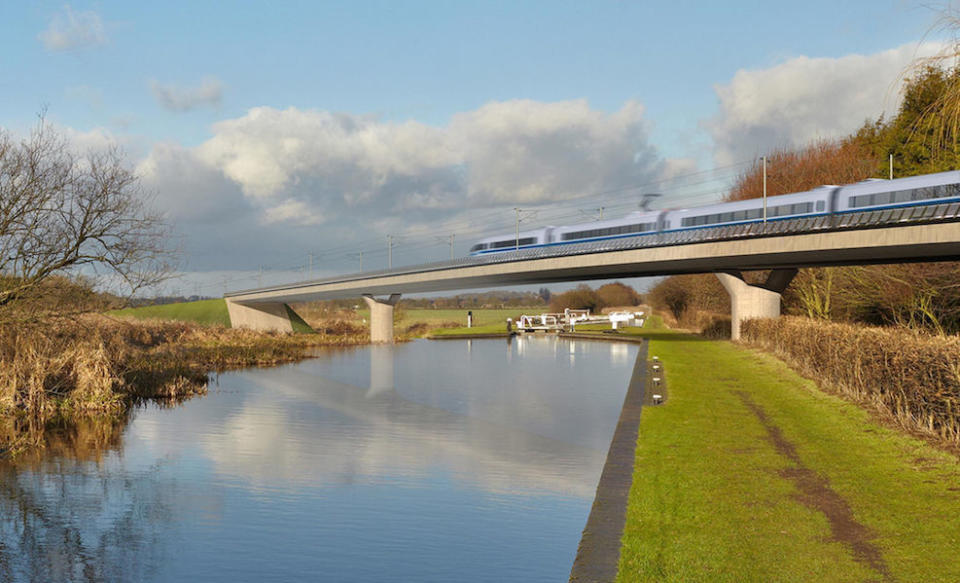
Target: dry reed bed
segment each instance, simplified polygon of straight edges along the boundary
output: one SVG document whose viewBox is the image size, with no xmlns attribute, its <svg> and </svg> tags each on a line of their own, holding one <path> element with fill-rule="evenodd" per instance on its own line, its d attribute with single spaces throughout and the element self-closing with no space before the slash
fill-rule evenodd
<svg viewBox="0 0 960 583">
<path fill-rule="evenodd" d="M 25 412 L 47 415 L 57 411 L 121 410 L 138 398 L 181 398 L 205 391 L 209 371 L 256 365 L 269 365 L 300 360 L 318 346 L 341 346 L 368 343 L 369 335 L 358 329 L 340 325 L 315 335 L 274 334 L 165 321 L 124 321 L 97 315 L 86 315 L 77 318 L 51 320 L 32 323 L 0 324 L 0 413 Z"/>
<path fill-rule="evenodd" d="M 797 317 L 784 317 L 777 319 L 750 320 L 743 324 L 742 341 L 750 345 L 772 351 L 804 375 L 816 380 L 824 387 L 834 389 L 862 403 L 870 403 L 891 414 L 902 426 L 934 436 L 954 445 L 960 444 L 960 338 L 922 335 L 901 329 L 886 329 L 834 323 Z"/>
</svg>

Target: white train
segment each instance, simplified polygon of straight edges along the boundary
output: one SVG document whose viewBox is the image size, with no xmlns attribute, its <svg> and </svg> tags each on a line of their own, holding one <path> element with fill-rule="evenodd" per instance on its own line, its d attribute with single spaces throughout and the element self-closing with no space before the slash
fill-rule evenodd
<svg viewBox="0 0 960 583">
<path fill-rule="evenodd" d="M 564 226 L 552 226 L 505 235 L 489 237 L 476 242 L 470 249 L 470 256 L 526 249 L 614 239 L 759 222 L 763 221 L 763 199 L 748 200 L 675 210 L 633 212 L 621 218 Z M 845 186 L 823 186 L 810 191 L 767 197 L 767 221 L 773 221 L 815 216 L 831 215 L 954 202 L 960 202 L 960 170 L 891 180 L 873 179 Z"/>
</svg>

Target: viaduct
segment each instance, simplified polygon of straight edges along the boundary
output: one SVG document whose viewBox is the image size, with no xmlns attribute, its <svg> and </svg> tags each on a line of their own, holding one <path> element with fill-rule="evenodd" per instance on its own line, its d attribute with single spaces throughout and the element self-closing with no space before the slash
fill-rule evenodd
<svg viewBox="0 0 960 583">
<path fill-rule="evenodd" d="M 615 240 L 514 251 L 375 272 L 366 272 L 291 284 L 225 293 L 232 326 L 267 330 L 292 331 L 289 303 L 363 296 L 370 308 L 371 337 L 374 342 L 393 342 L 393 307 L 403 294 L 534 284 L 695 273 L 715 273 L 731 298 L 732 338 L 738 340 L 743 319 L 780 316 L 780 297 L 800 267 L 960 260 L 960 203 L 927 208 L 919 217 L 915 211 L 883 211 L 843 217 L 816 217 L 623 238 Z M 765 284 L 746 284 L 741 273 L 752 270 L 771 270 Z"/>
</svg>

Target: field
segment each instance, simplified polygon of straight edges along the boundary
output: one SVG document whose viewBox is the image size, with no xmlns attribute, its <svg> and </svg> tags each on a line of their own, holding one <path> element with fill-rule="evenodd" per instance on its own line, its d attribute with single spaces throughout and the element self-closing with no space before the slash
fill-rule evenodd
<svg viewBox="0 0 960 583">
<path fill-rule="evenodd" d="M 864 409 L 823 392 L 770 355 L 722 341 L 708 341 L 663 330 L 651 330 L 650 354 L 663 360 L 668 388 L 667 404 L 642 411 L 633 482 L 622 543 L 619 581 L 960 581 L 960 464 L 956 457 L 880 424 Z"/>
<path fill-rule="evenodd" d="M 541 307 L 490 309 L 415 309 L 400 308 L 401 318 L 397 323 L 397 327 L 404 327 L 421 322 L 431 325 L 439 325 L 445 323 L 454 323 L 465 327 L 467 322 L 467 312 L 471 311 L 473 315 L 473 323 L 474 327 L 495 324 L 505 324 L 507 318 L 518 319 L 521 314 L 531 314 L 543 312 L 547 308 Z M 367 317 L 367 313 L 365 310 L 361 312 Z"/>
<path fill-rule="evenodd" d="M 140 319 L 156 319 L 194 322 L 200 324 L 230 326 L 230 322 L 225 300 L 221 299 L 210 299 L 191 302 L 158 305 L 130 308 L 108 312 L 110 316 L 129 317 Z"/>
</svg>

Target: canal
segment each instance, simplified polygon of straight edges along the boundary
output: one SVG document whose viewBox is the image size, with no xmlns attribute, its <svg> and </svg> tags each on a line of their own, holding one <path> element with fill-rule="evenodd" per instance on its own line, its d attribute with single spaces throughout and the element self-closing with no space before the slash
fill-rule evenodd
<svg viewBox="0 0 960 583">
<path fill-rule="evenodd" d="M 419 341 L 398 345 L 325 350 L 313 359 L 295 365 L 220 374 L 207 395 L 172 407 L 152 403 L 113 423 L 85 422 L 56 428 L 43 453 L 0 464 L 0 578 L 5 581 L 565 581 L 592 501 L 637 353 L 634 345 L 531 337 L 514 339 Z"/>
</svg>

